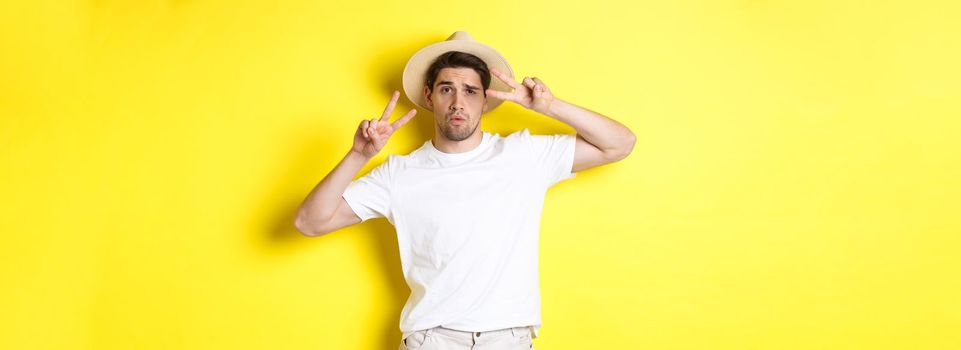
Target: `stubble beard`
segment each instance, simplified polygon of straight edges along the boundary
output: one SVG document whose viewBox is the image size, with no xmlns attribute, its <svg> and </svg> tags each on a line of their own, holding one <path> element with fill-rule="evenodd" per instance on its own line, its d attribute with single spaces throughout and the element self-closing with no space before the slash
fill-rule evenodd
<svg viewBox="0 0 961 350">
<path fill-rule="evenodd" d="M 472 126 L 468 124 L 456 126 L 457 125 L 451 125 L 448 121 L 439 126 L 443 134 L 448 140 L 455 141 L 461 141 L 465 140 L 474 134 L 479 126 L 479 122 L 474 124 Z"/>
</svg>

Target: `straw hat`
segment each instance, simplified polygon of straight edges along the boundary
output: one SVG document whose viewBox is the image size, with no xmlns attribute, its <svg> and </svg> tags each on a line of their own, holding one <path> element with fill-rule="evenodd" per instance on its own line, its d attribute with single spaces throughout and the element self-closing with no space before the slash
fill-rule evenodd
<svg viewBox="0 0 961 350">
<path fill-rule="evenodd" d="M 405 93 L 410 101 L 421 108 L 432 111 L 427 105 L 423 92 L 426 82 L 426 74 L 428 69 L 438 56 L 450 51 L 459 51 L 475 55 L 485 62 L 489 68 L 493 67 L 512 78 L 514 74 L 509 64 L 497 51 L 490 47 L 476 41 L 467 33 L 463 31 L 456 31 L 443 42 L 435 43 L 420 49 L 410 58 L 405 67 L 402 80 Z M 491 75 L 490 89 L 506 92 L 512 92 L 512 88 L 496 77 Z M 501 104 L 503 100 L 487 96 L 487 113 Z"/>
</svg>

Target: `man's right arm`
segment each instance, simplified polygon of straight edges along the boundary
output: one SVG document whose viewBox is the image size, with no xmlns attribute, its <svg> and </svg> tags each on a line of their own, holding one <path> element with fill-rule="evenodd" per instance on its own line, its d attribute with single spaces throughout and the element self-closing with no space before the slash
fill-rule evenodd
<svg viewBox="0 0 961 350">
<path fill-rule="evenodd" d="M 389 117 L 399 97 L 399 92 L 395 91 L 392 96 L 380 119 L 363 120 L 355 131 L 353 146 L 344 158 L 311 192 L 299 207 L 294 224 L 298 231 L 308 236 L 319 236 L 363 221 L 349 206 L 342 197 L 355 175 L 362 169 L 364 165 L 380 151 L 394 132 L 409 121 L 417 113 L 414 108 L 393 123 L 389 122 Z"/>
<path fill-rule="evenodd" d="M 298 209 L 295 227 L 303 234 L 309 236 L 319 236 L 363 221 L 353 211 L 342 197 L 353 178 L 370 159 L 352 149 L 347 154 L 341 161 L 311 192 Z"/>
</svg>

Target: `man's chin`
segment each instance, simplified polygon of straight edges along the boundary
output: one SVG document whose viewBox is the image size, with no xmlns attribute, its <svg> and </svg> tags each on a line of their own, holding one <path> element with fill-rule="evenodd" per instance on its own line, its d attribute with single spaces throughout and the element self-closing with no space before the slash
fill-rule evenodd
<svg viewBox="0 0 961 350">
<path fill-rule="evenodd" d="M 449 140 L 454 141 L 461 141 L 465 140 L 471 136 L 474 132 L 469 132 L 469 133 L 465 130 L 451 130 L 454 128 L 445 128 L 444 133 L 445 137 Z M 467 126 L 465 125 L 460 127 L 467 129 Z M 473 130 L 476 132 L 476 129 Z"/>
<path fill-rule="evenodd" d="M 462 141 L 467 139 L 471 135 L 454 135 L 446 134 L 447 139 L 453 141 Z"/>
</svg>

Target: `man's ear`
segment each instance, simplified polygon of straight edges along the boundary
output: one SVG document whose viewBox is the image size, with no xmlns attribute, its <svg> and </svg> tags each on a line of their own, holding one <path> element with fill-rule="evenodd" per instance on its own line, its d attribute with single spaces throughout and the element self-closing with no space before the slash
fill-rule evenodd
<svg viewBox="0 0 961 350">
<path fill-rule="evenodd" d="M 425 86 L 424 87 L 424 94 L 426 103 L 429 109 L 432 111 L 433 109 L 432 101 L 429 87 Z"/>
</svg>

